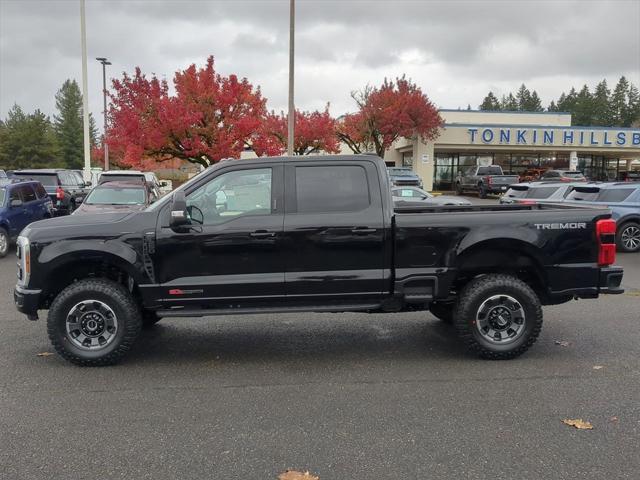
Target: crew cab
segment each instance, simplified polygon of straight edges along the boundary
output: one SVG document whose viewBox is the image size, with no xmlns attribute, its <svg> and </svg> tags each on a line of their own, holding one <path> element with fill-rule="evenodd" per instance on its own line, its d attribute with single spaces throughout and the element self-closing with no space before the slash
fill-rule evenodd
<svg viewBox="0 0 640 480">
<path fill-rule="evenodd" d="M 500 165 L 470 167 L 463 171 L 459 171 L 455 183 L 455 188 L 458 195 L 468 191 L 477 192 L 480 198 L 486 198 L 488 194 L 505 193 L 510 185 L 520 182 L 519 175 L 504 175 L 503 171 Z"/>
<path fill-rule="evenodd" d="M 207 169 L 142 212 L 61 217 L 32 224 L 18 238 L 18 280 L 14 293 L 16 307 L 34 321 L 40 310 L 48 310 L 47 329 L 54 348 L 64 358 L 80 365 L 105 365 L 117 362 L 132 348 L 144 325 L 152 325 L 163 317 L 194 317 L 211 315 L 289 312 L 362 312 L 388 314 L 406 311 L 430 311 L 437 317 L 454 325 L 463 342 L 484 358 L 509 359 L 524 353 L 536 340 L 542 327 L 542 305 L 558 304 L 577 298 L 597 298 L 601 293 L 621 294 L 622 269 L 613 265 L 615 258 L 615 224 L 608 209 L 534 205 L 393 207 L 384 161 L 374 156 L 349 155 L 307 158 L 285 157 L 222 161 Z"/>
</svg>

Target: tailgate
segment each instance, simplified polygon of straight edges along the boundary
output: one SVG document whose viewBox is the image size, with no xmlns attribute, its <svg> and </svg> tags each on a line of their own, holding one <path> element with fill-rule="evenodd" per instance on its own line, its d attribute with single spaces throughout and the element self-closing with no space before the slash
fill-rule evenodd
<svg viewBox="0 0 640 480">
<path fill-rule="evenodd" d="M 516 176 L 491 176 L 491 183 L 497 185 L 510 185 L 516 183 L 518 183 L 520 177 Z"/>
</svg>

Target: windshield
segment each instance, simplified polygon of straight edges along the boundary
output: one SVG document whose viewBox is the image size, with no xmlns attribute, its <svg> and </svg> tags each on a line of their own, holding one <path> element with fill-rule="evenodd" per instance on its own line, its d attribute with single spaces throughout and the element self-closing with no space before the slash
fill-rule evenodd
<svg viewBox="0 0 640 480">
<path fill-rule="evenodd" d="M 428 193 L 420 189 L 406 188 L 392 189 L 392 194 L 394 197 L 415 198 L 424 198 L 422 197 L 430 198 L 433 196 Z"/>
<path fill-rule="evenodd" d="M 388 169 L 389 174 L 395 176 L 414 176 L 414 171 L 408 168 L 399 168 L 393 167 Z"/>
<path fill-rule="evenodd" d="M 137 205 L 145 203 L 145 191 L 141 188 L 119 188 L 115 187 L 101 188 L 103 187 L 94 189 L 90 192 L 85 201 L 85 204 L 94 205 Z"/>
<path fill-rule="evenodd" d="M 14 178 L 22 179 L 27 180 L 33 180 L 38 181 L 45 186 L 58 186 L 57 175 L 55 174 L 49 174 L 27 173 L 22 173 L 18 172 L 14 174 Z"/>
</svg>

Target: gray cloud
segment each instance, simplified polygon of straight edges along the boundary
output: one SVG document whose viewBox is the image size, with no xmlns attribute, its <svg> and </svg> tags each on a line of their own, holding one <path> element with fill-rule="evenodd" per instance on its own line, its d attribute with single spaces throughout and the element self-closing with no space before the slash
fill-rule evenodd
<svg viewBox="0 0 640 480">
<path fill-rule="evenodd" d="M 436 105 L 444 107 L 476 106 L 490 88 L 499 95 L 515 89 L 522 81 L 539 92 L 546 104 L 572 85 L 593 84 L 606 76 L 611 85 L 622 74 L 640 85 L 640 4 L 637 0 L 619 1 L 471 1 L 297 0 L 296 30 L 296 104 L 303 109 L 323 108 L 328 101 L 336 115 L 354 108 L 348 92 L 405 73 L 420 85 Z M 286 107 L 288 36 L 288 0 L 238 0 L 220 1 L 198 0 L 87 0 L 90 108 L 99 120 L 101 107 L 101 72 L 95 56 L 106 56 L 113 62 L 108 75 L 117 77 L 139 65 L 144 72 L 171 79 L 174 72 L 194 62 L 200 64 L 212 53 L 222 74 L 236 73 L 262 88 L 271 109 L 280 110 Z M 80 79 L 79 0 L 0 0 L 0 116 L 4 117 L 14 101 L 28 110 L 39 108 L 52 115 L 55 92 L 66 78 Z"/>
</svg>

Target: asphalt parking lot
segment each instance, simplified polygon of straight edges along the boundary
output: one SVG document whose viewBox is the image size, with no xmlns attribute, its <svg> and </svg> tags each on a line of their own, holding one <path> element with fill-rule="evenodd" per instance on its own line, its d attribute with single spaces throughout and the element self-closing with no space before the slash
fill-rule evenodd
<svg viewBox="0 0 640 480">
<path fill-rule="evenodd" d="M 537 344 L 525 356 L 509 362 L 480 361 L 460 347 L 452 330 L 427 313 L 382 315 L 344 314 L 281 315 L 164 320 L 143 335 L 135 351 L 120 366 L 90 369 L 73 366 L 55 355 L 37 356 L 51 351 L 44 321 L 30 322 L 14 310 L 11 294 L 15 277 L 13 256 L 0 261 L 0 477 L 8 479 L 176 479 L 274 479 L 287 468 L 310 472 L 322 479 L 383 479 L 418 478 L 510 479 L 639 478 L 640 452 L 640 255 L 619 255 L 619 263 L 624 266 L 627 294 L 545 308 L 545 326 Z M 577 430 L 560 422 L 578 417 L 593 423 L 593 430 Z"/>
</svg>

